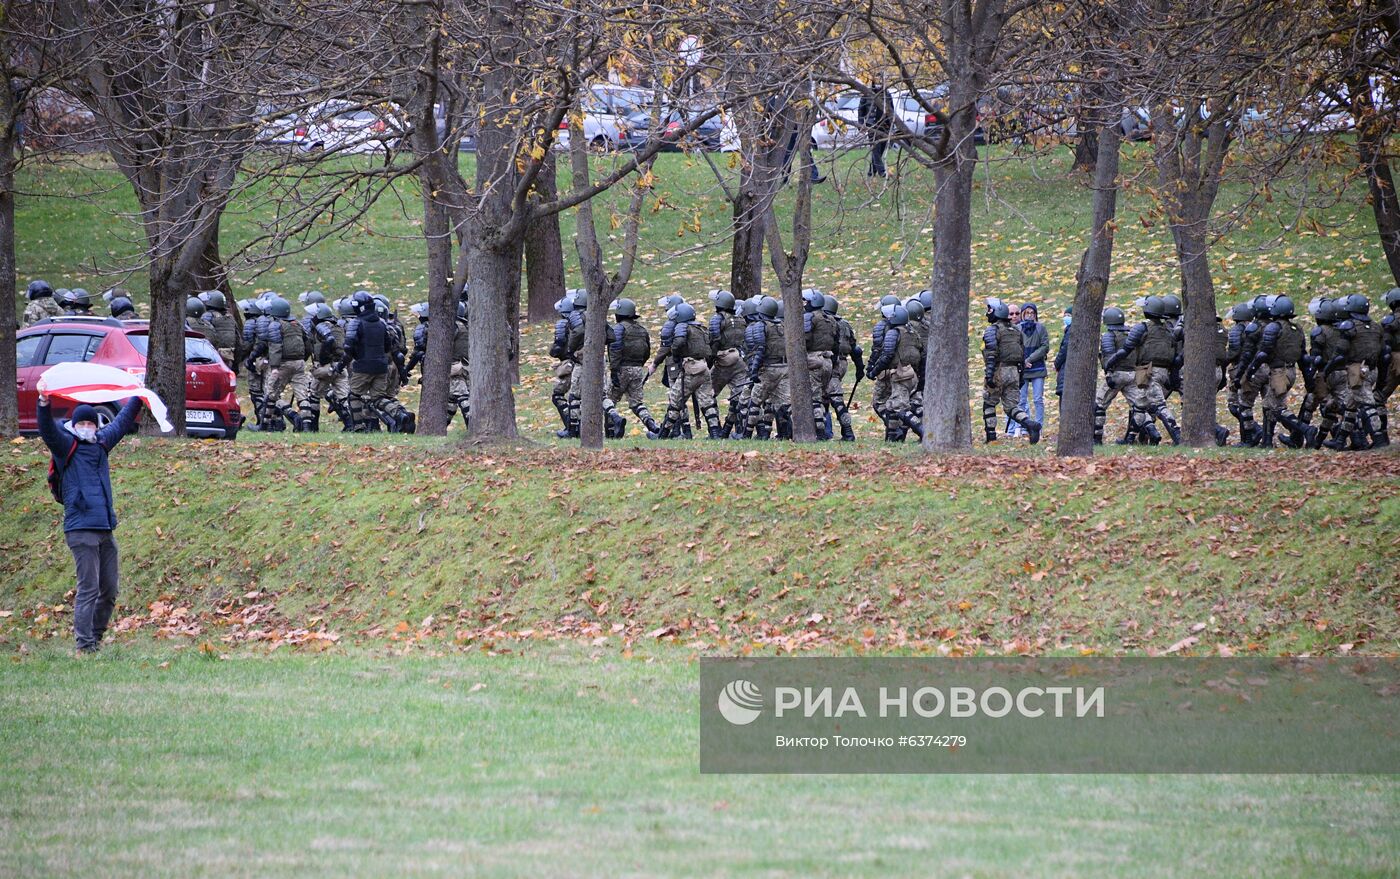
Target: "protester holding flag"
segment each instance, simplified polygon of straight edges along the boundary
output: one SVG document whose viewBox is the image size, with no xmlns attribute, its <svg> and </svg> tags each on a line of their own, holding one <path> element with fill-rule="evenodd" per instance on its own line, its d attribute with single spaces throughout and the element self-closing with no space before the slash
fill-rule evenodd
<svg viewBox="0 0 1400 879">
<path fill-rule="evenodd" d="M 143 401 L 155 396 L 130 375 L 121 380 L 132 385 L 123 388 L 104 375 L 74 375 L 81 383 L 50 382 L 48 373 L 40 381 L 37 414 L 38 431 L 54 457 L 50 482 L 55 498 L 63 502 L 65 539 L 76 565 L 77 585 L 72 622 L 79 653 L 92 653 L 98 649 L 117 600 L 119 574 L 117 545 L 113 534 L 117 525 L 108 462 L 109 452 L 129 433 L 135 432 Z M 109 425 L 100 429 L 92 398 L 122 399 L 122 393 L 130 397 Z M 78 404 L 62 425 L 50 415 L 49 394 L 70 399 L 86 397 L 91 401 Z M 164 409 L 157 397 L 152 405 Z"/>
</svg>

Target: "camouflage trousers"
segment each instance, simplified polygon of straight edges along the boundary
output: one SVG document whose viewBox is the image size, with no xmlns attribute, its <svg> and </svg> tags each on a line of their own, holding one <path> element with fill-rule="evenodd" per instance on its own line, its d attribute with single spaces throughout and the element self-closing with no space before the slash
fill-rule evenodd
<svg viewBox="0 0 1400 879">
<path fill-rule="evenodd" d="M 849 430 L 852 425 L 850 413 L 845 401 L 843 380 L 848 368 L 848 360 L 839 357 L 834 363 L 831 373 L 827 380 L 822 395 L 824 403 L 831 408 L 837 421 L 844 429 Z"/>
<path fill-rule="evenodd" d="M 1135 425 L 1139 422 L 1134 420 L 1135 414 L 1145 411 L 1146 394 L 1135 384 L 1135 373 L 1131 370 L 1116 370 L 1104 374 L 1098 388 L 1095 405 L 1095 442 L 1102 442 L 1109 407 L 1117 397 L 1121 394 L 1130 406 L 1130 423 Z"/>
<path fill-rule="evenodd" d="M 1028 420 L 1027 414 L 1020 406 L 1020 372 L 1015 366 L 1000 366 L 987 376 L 984 382 L 983 409 L 984 429 L 988 443 L 996 439 L 997 407 L 999 403 L 1011 421 L 1023 424 Z"/>
<path fill-rule="evenodd" d="M 720 429 L 711 377 L 711 370 L 706 360 L 697 358 L 685 358 L 672 378 L 668 394 L 667 408 L 662 424 L 663 431 L 674 431 L 684 418 L 688 406 L 693 399 L 712 435 L 716 435 Z"/>
<path fill-rule="evenodd" d="M 576 425 L 580 423 L 582 404 L 582 389 L 589 375 L 589 366 L 583 363 L 578 363 L 573 367 L 568 394 L 568 407 L 569 421 Z M 612 391 L 609 373 L 604 369 L 602 377 L 602 408 L 605 413 L 615 413 L 616 409 L 612 397 Z"/>
<path fill-rule="evenodd" d="M 831 377 L 834 365 L 833 353 L 816 351 L 807 353 L 807 362 L 813 417 L 818 436 L 823 435 L 825 420 L 825 391 Z"/>
<path fill-rule="evenodd" d="M 469 363 L 462 361 L 454 361 L 450 367 L 448 399 L 446 405 L 446 412 L 450 421 L 453 415 L 460 413 L 465 424 L 469 422 L 470 410 Z"/>
<path fill-rule="evenodd" d="M 297 411 L 303 415 L 308 414 L 311 395 L 311 384 L 304 360 L 285 361 L 277 367 L 269 366 L 264 376 L 263 415 L 265 426 L 274 430 L 281 429 L 282 419 L 292 408 L 282 404 L 281 396 L 290 387 Z"/>
<path fill-rule="evenodd" d="M 568 399 L 572 384 L 572 376 L 575 365 L 572 360 L 562 360 L 556 366 L 554 372 L 554 379 L 552 387 L 552 402 L 566 428 L 569 424 L 568 409 Z"/>
<path fill-rule="evenodd" d="M 644 425 L 655 422 L 644 400 L 644 391 L 647 378 L 645 365 L 621 365 L 613 371 L 610 393 L 610 397 L 615 404 L 625 401 L 631 410 Z"/>
<path fill-rule="evenodd" d="M 1177 423 L 1166 403 L 1166 397 L 1171 379 L 1171 370 L 1167 367 L 1153 365 L 1147 372 L 1147 381 L 1144 387 L 1142 375 L 1137 375 L 1137 383 L 1144 393 L 1143 407 L 1145 411 L 1141 423 L 1146 423 L 1154 416 L 1175 435 Z"/>
<path fill-rule="evenodd" d="M 323 398 L 327 402 L 329 409 L 341 418 L 346 429 L 354 428 L 349 409 L 349 381 L 344 372 L 336 373 L 331 365 L 322 365 L 312 370 L 310 378 L 310 390 L 309 403 L 315 419 L 319 423 L 320 402 Z"/>
<path fill-rule="evenodd" d="M 726 388 L 728 389 L 728 410 L 725 421 L 731 429 L 739 425 L 749 397 L 750 385 L 746 366 L 738 349 L 724 349 L 717 353 L 715 364 L 711 370 L 711 386 L 717 401 Z"/>
<path fill-rule="evenodd" d="M 1344 421 L 1347 426 L 1372 433 L 1379 433 L 1382 425 L 1375 392 L 1377 380 L 1376 371 L 1370 364 L 1347 364 L 1345 372 L 1349 392 Z"/>
<path fill-rule="evenodd" d="M 349 379 L 349 406 L 355 431 L 377 430 L 380 419 L 397 428 L 409 411 L 399 401 L 388 393 L 389 382 L 387 373 L 375 374 L 352 372 Z"/>
<path fill-rule="evenodd" d="M 762 367 L 753 378 L 746 418 L 746 427 L 751 430 L 756 427 L 764 407 L 768 407 L 781 415 L 785 415 L 790 406 L 790 394 L 789 371 L 785 363 L 776 365 Z"/>
<path fill-rule="evenodd" d="M 1287 398 L 1292 387 L 1296 380 L 1296 368 L 1291 366 L 1274 368 L 1266 365 L 1259 370 L 1265 384 L 1262 404 L 1263 410 L 1276 412 L 1287 409 Z"/>
</svg>

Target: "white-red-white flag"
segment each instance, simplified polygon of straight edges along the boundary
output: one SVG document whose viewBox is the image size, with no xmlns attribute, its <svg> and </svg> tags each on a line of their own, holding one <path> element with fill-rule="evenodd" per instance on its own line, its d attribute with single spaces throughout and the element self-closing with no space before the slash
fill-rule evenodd
<svg viewBox="0 0 1400 879">
<path fill-rule="evenodd" d="M 167 407 L 156 393 L 145 387 L 140 377 L 110 366 L 88 363 L 71 362 L 57 364 L 43 373 L 37 383 L 37 390 L 49 396 L 61 397 L 79 403 L 96 403 L 116 401 L 134 397 L 141 398 L 159 423 L 163 432 L 172 432 L 174 428 L 167 416 Z"/>
</svg>

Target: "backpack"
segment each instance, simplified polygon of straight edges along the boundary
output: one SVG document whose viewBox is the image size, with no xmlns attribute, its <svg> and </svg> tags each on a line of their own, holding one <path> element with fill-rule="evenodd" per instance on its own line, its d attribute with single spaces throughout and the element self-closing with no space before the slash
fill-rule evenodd
<svg viewBox="0 0 1400 879">
<path fill-rule="evenodd" d="M 63 504 L 62 487 L 62 470 L 58 465 L 57 459 L 51 455 L 47 477 L 48 485 L 52 496 L 57 503 Z M 63 468 L 67 466 L 75 454 L 80 441 L 74 438 L 72 445 L 64 458 Z"/>
</svg>

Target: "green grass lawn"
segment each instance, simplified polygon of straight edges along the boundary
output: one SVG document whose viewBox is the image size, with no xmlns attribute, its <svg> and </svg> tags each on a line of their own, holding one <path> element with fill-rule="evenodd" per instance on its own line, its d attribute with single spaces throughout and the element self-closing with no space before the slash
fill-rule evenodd
<svg viewBox="0 0 1400 879">
<path fill-rule="evenodd" d="M 538 648 L 516 655 L 392 656 L 376 650 L 337 655 L 212 658 L 197 651 L 137 643 L 80 662 L 48 647 L 0 665 L 0 824 L 6 842 L 0 860 L 4 875 L 218 876 L 405 875 L 540 876 L 1141 876 L 1376 877 L 1392 875 L 1400 858 L 1400 784 L 1385 776 L 700 776 L 697 767 L 697 670 L 680 650 L 626 660 L 602 650 Z"/>
</svg>

